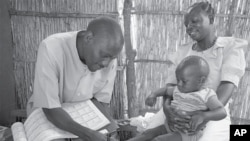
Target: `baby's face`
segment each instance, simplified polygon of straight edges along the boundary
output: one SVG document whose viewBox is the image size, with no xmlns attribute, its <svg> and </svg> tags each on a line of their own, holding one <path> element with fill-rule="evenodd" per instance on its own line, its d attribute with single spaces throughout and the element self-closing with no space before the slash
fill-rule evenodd
<svg viewBox="0 0 250 141">
<path fill-rule="evenodd" d="M 197 91 L 201 88 L 202 84 L 201 80 L 200 79 L 200 74 L 198 70 L 200 70 L 195 67 L 197 66 L 189 66 L 191 67 L 187 67 L 178 74 L 177 74 L 176 78 L 177 76 L 177 86 L 180 92 L 185 93 L 187 93 Z"/>
</svg>

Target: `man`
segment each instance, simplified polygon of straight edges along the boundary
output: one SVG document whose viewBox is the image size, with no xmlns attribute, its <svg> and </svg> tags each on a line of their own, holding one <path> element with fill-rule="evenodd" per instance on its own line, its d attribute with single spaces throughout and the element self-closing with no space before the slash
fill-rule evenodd
<svg viewBox="0 0 250 141">
<path fill-rule="evenodd" d="M 27 108 L 28 114 L 35 108 L 42 108 L 48 120 L 61 129 L 72 133 L 76 135 L 81 139 L 85 141 L 103 141 L 107 140 L 105 135 L 82 126 L 73 120 L 61 107 L 62 103 L 78 102 L 94 98 L 106 108 L 111 98 L 116 72 L 117 62 L 116 57 L 122 49 L 124 42 L 121 28 L 117 22 L 110 18 L 105 17 L 101 17 L 90 22 L 86 31 L 72 32 L 60 33 L 52 35 L 42 41 L 39 47 L 35 73 L 34 92 L 28 103 Z"/>
</svg>

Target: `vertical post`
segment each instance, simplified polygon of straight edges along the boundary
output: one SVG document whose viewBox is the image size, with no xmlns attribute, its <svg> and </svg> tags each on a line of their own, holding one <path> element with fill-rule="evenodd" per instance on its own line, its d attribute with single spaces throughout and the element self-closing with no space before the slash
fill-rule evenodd
<svg viewBox="0 0 250 141">
<path fill-rule="evenodd" d="M 230 6 L 230 11 L 229 12 L 227 25 L 227 29 L 225 34 L 227 34 L 224 36 L 232 36 L 233 32 L 233 28 L 234 16 L 234 10 L 235 8 L 234 7 L 236 3 L 236 0 L 233 0 Z"/>
<path fill-rule="evenodd" d="M 11 122 L 11 117 L 10 113 L 15 107 L 15 103 L 14 84 L 13 61 L 12 57 L 13 55 L 13 50 L 11 32 L 11 26 L 10 19 L 8 11 L 9 4 L 9 0 L 0 0 L 0 18 L 1 16 L 0 25 L 0 75 L 0 125 L 4 125 L 8 126 Z"/>
<path fill-rule="evenodd" d="M 138 115 L 139 111 L 137 102 L 136 91 L 135 68 L 134 63 L 135 56 L 136 54 L 132 47 L 131 38 L 130 28 L 131 22 L 131 15 L 132 1 L 130 0 L 125 0 L 124 3 L 124 8 L 123 12 L 124 18 L 124 29 L 125 47 L 127 61 L 126 74 L 127 93 L 128 101 L 128 115 L 129 117 L 136 116 Z"/>
</svg>

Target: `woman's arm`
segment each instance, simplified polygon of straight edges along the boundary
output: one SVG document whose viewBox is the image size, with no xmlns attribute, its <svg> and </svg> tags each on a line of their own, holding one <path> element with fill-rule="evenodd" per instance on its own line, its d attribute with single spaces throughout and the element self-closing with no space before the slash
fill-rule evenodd
<svg viewBox="0 0 250 141">
<path fill-rule="evenodd" d="M 233 93 L 235 86 L 232 82 L 226 81 L 222 81 L 218 87 L 216 92 L 219 100 L 221 101 L 223 105 L 226 105 L 228 101 L 231 97 Z"/>
<path fill-rule="evenodd" d="M 43 111 L 49 121 L 55 125 L 57 127 L 63 130 L 67 131 L 76 135 L 80 138 L 87 141 L 97 140 L 100 141 L 106 141 L 107 139 L 108 138 L 104 135 L 98 132 L 82 126 L 73 120 L 68 113 L 61 108 L 55 108 L 51 109 L 43 108 Z"/>
<path fill-rule="evenodd" d="M 212 121 L 220 120 L 226 117 L 227 114 L 225 109 L 223 105 L 218 99 L 216 95 L 214 95 L 209 98 L 206 104 L 208 108 L 208 111 L 201 112 L 192 116 L 190 122 L 191 131 L 196 131 L 198 127 L 201 124 L 205 122 Z"/>
<path fill-rule="evenodd" d="M 235 86 L 232 82 L 226 81 L 222 81 L 218 87 L 217 90 L 217 96 L 219 101 L 224 105 L 226 105 L 228 101 L 231 97 L 233 93 Z M 204 127 L 208 120 L 214 120 L 219 119 L 224 116 L 225 112 L 224 109 L 220 108 L 214 111 L 199 111 L 192 113 L 188 113 L 191 114 L 193 118 L 194 117 L 198 115 L 205 114 L 206 116 L 206 120 L 202 123 L 197 124 L 196 127 L 196 131 L 198 131 Z M 213 115 L 218 115 L 218 117 L 217 117 Z"/>
</svg>

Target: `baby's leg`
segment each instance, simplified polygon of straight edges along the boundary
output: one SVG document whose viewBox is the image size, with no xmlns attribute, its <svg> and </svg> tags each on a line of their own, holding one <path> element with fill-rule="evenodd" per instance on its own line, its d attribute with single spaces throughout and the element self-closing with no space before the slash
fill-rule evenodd
<svg viewBox="0 0 250 141">
<path fill-rule="evenodd" d="M 152 141 L 182 141 L 182 139 L 181 135 L 177 132 L 173 132 L 171 133 L 166 134 L 162 135 L 161 135 L 153 139 Z"/>
<path fill-rule="evenodd" d="M 164 134 L 167 134 L 167 131 L 164 125 L 163 125 L 150 129 L 147 130 L 141 134 L 127 141 L 150 141 L 156 137 Z"/>
</svg>

